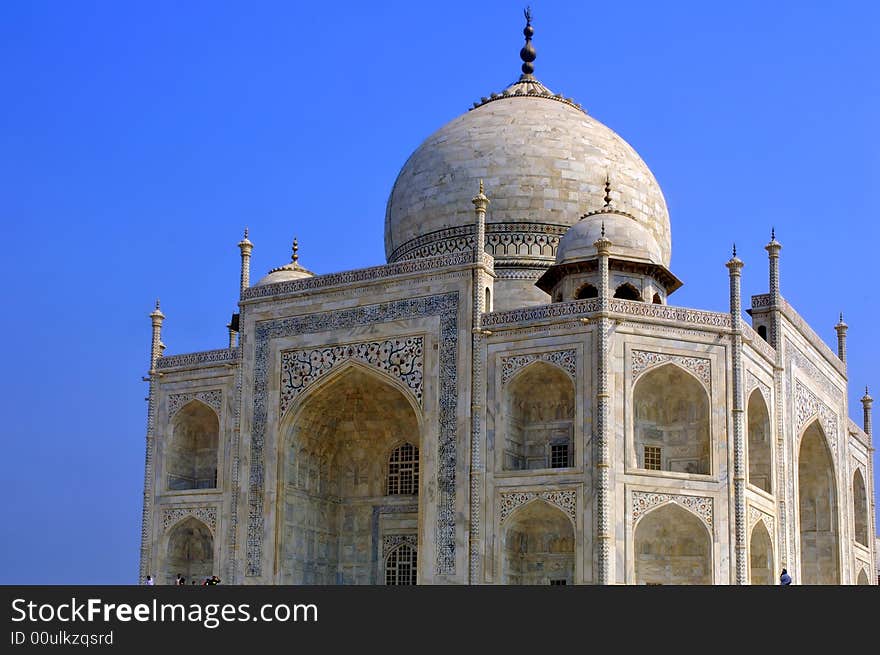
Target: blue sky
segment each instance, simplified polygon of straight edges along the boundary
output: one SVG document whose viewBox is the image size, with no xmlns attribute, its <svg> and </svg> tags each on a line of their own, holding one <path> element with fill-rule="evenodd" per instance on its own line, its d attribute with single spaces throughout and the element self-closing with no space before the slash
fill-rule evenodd
<svg viewBox="0 0 880 655">
<path fill-rule="evenodd" d="M 163 338 L 169 354 L 223 347 L 238 288 L 238 242 L 244 225 L 250 226 L 255 277 L 288 260 L 291 238 L 299 236 L 301 263 L 319 274 L 384 263 L 383 224 L 386 198 L 405 158 L 431 132 L 518 77 L 523 4 L 510 2 L 295 3 L 291 2 L 31 2 L 0 2 L 0 199 L 7 291 L 6 352 L 0 377 L 4 449 L 0 464 L 0 583 L 134 583 L 140 532 L 149 340 L 149 311 L 158 295 L 167 318 Z M 672 220 L 674 272 L 686 283 L 670 303 L 722 311 L 727 308 L 727 270 L 733 240 L 744 262 L 743 296 L 767 291 L 766 243 L 773 225 L 782 244 L 782 292 L 830 346 L 836 344 L 833 326 L 841 309 L 849 325 L 850 415 L 861 424 L 860 398 L 867 382 L 880 392 L 874 265 L 880 240 L 876 202 L 880 164 L 880 8 L 873 2 L 621 2 L 533 1 L 537 75 L 550 89 L 572 97 L 633 145 L 653 170 L 666 195 Z"/>
</svg>

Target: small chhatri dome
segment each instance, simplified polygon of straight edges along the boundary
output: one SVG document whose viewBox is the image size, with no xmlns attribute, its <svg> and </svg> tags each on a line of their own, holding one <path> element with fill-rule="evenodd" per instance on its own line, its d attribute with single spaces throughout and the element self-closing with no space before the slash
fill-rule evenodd
<svg viewBox="0 0 880 655">
<path fill-rule="evenodd" d="M 258 281 L 255 286 L 259 286 L 301 279 L 310 277 L 314 277 L 314 273 L 301 266 L 298 262 L 299 257 L 298 252 L 298 240 L 294 238 L 292 250 L 291 262 L 283 266 L 272 269 L 268 274 Z"/>
<path fill-rule="evenodd" d="M 595 259 L 597 255 L 595 243 L 599 238 L 607 238 L 611 243 L 609 255 L 616 258 L 661 265 L 665 265 L 662 251 L 655 237 L 639 223 L 631 213 L 614 208 L 612 200 L 612 188 L 610 176 L 606 174 L 603 199 L 604 205 L 599 209 L 585 213 L 579 222 L 569 229 L 560 240 L 556 256 L 556 264 L 564 264 Z"/>
</svg>

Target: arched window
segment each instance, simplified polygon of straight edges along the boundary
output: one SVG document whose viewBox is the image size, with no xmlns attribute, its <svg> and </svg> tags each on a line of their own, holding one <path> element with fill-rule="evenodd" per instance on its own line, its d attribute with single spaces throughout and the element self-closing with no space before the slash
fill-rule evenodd
<svg viewBox="0 0 880 655">
<path fill-rule="evenodd" d="M 416 585 L 417 579 L 417 550 L 408 544 L 404 543 L 393 549 L 388 555 L 385 562 L 385 584 L 390 586 L 407 585 Z"/>
<path fill-rule="evenodd" d="M 748 413 L 748 482 L 753 485 L 769 493 L 771 492 L 771 447 L 769 414 L 761 390 L 755 389 L 749 397 L 747 409 Z"/>
<path fill-rule="evenodd" d="M 660 294 L 658 293 L 654 293 L 652 300 L 653 305 L 654 304 L 662 304 L 662 300 Z"/>
<path fill-rule="evenodd" d="M 623 283 L 615 289 L 614 298 L 637 301 L 641 301 L 642 299 L 640 292 L 630 283 Z"/>
<path fill-rule="evenodd" d="M 855 540 L 859 543 L 867 547 L 869 543 L 868 540 L 868 513 L 866 489 L 863 477 L 860 470 L 856 469 L 853 478 L 853 488 Z"/>
<path fill-rule="evenodd" d="M 772 540 L 763 522 L 759 520 L 753 528 L 750 543 L 750 581 L 752 585 L 773 585 L 775 581 Z"/>
<path fill-rule="evenodd" d="M 491 290 L 487 286 L 485 289 L 485 299 L 484 312 L 491 312 L 492 310 Z"/>
<path fill-rule="evenodd" d="M 217 484 L 219 429 L 219 419 L 213 409 L 198 401 L 192 401 L 177 412 L 172 422 L 172 432 L 166 455 L 166 466 L 167 488 L 171 490 L 180 490 L 216 488 Z"/>
<path fill-rule="evenodd" d="M 387 483 L 387 495 L 417 495 L 419 486 L 418 482 L 419 472 L 419 452 L 417 447 L 409 443 L 405 443 L 393 450 L 389 459 Z"/>
<path fill-rule="evenodd" d="M 575 391 L 573 381 L 563 370 L 546 362 L 540 361 L 528 365 L 510 383 L 506 391 L 506 410 L 507 422 L 504 441 L 503 470 L 562 468 L 573 466 L 574 461 L 573 442 L 573 431 L 575 404 Z"/>
<path fill-rule="evenodd" d="M 634 424 L 637 465 L 642 469 L 672 471 L 701 474 L 710 474 L 710 427 L 709 398 L 705 389 L 696 378 L 674 364 L 664 364 L 646 372 L 638 379 L 633 394 L 635 413 Z"/>
<path fill-rule="evenodd" d="M 575 299 L 585 299 L 598 297 L 598 289 L 594 285 L 589 283 L 584 283 L 577 291 L 575 295 Z"/>
<path fill-rule="evenodd" d="M 767 341 L 768 337 L 767 336 L 767 327 L 764 325 L 759 325 L 757 329 L 757 332 L 760 337 L 766 341 Z"/>
</svg>

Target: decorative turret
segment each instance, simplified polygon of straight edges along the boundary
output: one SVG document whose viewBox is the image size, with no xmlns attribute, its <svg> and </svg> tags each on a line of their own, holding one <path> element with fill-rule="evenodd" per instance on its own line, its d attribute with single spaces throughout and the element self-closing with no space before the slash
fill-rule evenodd
<svg viewBox="0 0 880 655">
<path fill-rule="evenodd" d="M 838 357 L 845 365 L 846 361 L 846 337 L 848 326 L 843 319 L 843 314 L 840 313 L 839 318 L 839 322 L 834 326 L 837 333 L 838 351 Z"/>
<path fill-rule="evenodd" d="M 864 431 L 870 439 L 872 436 L 872 419 L 871 414 L 873 399 L 869 394 L 867 385 L 865 391 L 865 395 L 860 399 L 863 406 L 863 427 Z"/>
<path fill-rule="evenodd" d="M 245 226 L 243 239 L 238 244 L 241 254 L 240 292 L 242 292 L 250 286 L 250 261 L 253 245 L 248 238 L 248 228 Z"/>
<path fill-rule="evenodd" d="M 771 228 L 771 240 L 765 247 L 769 255 L 769 289 L 772 304 L 777 305 L 780 298 L 779 258 L 779 253 L 783 246 L 776 240 L 775 233 L 775 228 Z"/>
<path fill-rule="evenodd" d="M 162 352 L 165 347 L 161 340 L 161 329 L 165 316 L 161 311 L 159 298 L 155 304 L 155 310 L 148 315 L 151 319 L 152 329 L 150 374 L 155 370 L 158 358 L 162 356 Z"/>
</svg>

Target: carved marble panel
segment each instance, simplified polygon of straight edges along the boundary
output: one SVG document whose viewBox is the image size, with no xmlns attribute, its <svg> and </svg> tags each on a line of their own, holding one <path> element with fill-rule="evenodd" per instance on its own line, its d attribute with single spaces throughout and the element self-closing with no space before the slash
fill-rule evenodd
<svg viewBox="0 0 880 655">
<path fill-rule="evenodd" d="M 222 404 L 222 390 L 216 389 L 214 390 L 203 391 L 187 393 L 170 394 L 167 399 L 167 413 L 169 418 L 171 417 L 184 406 L 193 400 L 198 400 L 211 407 L 220 415 Z"/>
<path fill-rule="evenodd" d="M 195 506 L 176 506 L 163 508 L 161 517 L 163 533 L 171 527 L 175 525 L 181 520 L 187 517 L 192 516 L 209 527 L 212 533 L 216 532 L 217 518 L 217 507 L 213 505 L 199 505 Z"/>
<path fill-rule="evenodd" d="M 709 390 L 711 386 L 711 359 L 698 357 L 687 357 L 662 353 L 644 351 L 633 349 L 631 353 L 631 373 L 633 383 L 645 371 L 656 366 L 669 362 L 674 363 L 689 371 Z"/>
<path fill-rule="evenodd" d="M 576 378 L 576 367 L 577 357 L 574 349 L 549 352 L 525 354 L 503 357 L 501 361 L 502 379 L 502 383 L 506 384 L 519 370 L 535 361 L 543 361 L 554 364 L 567 372 L 572 378 Z"/>
<path fill-rule="evenodd" d="M 576 491 L 572 490 L 539 491 L 530 491 L 500 492 L 498 514 L 502 523 L 519 507 L 535 499 L 540 498 L 561 509 L 569 517 L 572 522 L 576 524 Z"/>
<path fill-rule="evenodd" d="M 712 497 L 635 491 L 632 494 L 632 519 L 634 524 L 644 515 L 657 506 L 670 502 L 675 503 L 687 509 L 697 515 L 711 529 L 713 522 L 713 501 Z"/>
</svg>

